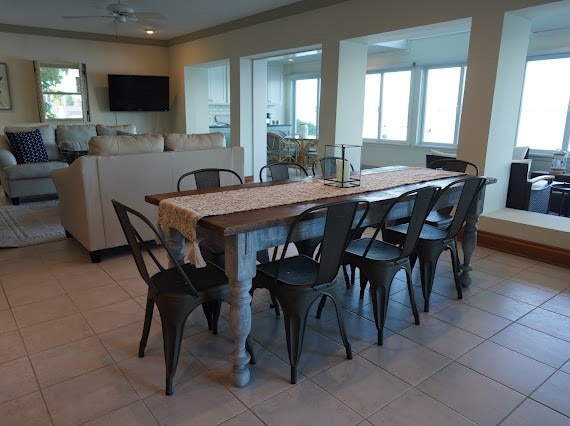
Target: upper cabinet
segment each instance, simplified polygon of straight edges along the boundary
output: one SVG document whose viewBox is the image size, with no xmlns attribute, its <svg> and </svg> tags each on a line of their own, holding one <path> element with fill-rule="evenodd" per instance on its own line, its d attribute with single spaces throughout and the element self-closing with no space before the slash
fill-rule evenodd
<svg viewBox="0 0 570 426">
<path fill-rule="evenodd" d="M 267 70 L 268 77 L 267 82 L 267 104 L 274 105 L 282 103 L 282 65 L 268 65 Z"/>
<path fill-rule="evenodd" d="M 229 74 L 228 76 L 229 66 L 218 66 L 208 69 L 208 100 L 210 104 L 229 104 Z"/>
</svg>

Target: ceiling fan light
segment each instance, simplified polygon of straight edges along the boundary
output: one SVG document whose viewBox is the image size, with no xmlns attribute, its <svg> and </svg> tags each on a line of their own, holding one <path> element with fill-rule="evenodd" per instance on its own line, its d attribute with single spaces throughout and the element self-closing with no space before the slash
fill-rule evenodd
<svg viewBox="0 0 570 426">
<path fill-rule="evenodd" d="M 145 28 L 145 33 L 149 35 L 151 35 L 155 33 L 157 31 L 151 28 L 147 28 L 146 30 Z"/>
</svg>

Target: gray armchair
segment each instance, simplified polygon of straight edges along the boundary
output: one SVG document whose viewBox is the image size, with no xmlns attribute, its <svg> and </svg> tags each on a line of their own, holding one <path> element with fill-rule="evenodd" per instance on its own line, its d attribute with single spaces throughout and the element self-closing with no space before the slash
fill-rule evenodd
<svg viewBox="0 0 570 426">
<path fill-rule="evenodd" d="M 547 214 L 552 183 L 555 177 L 551 175 L 542 175 L 529 179 L 531 160 L 512 161 L 511 166 L 507 196 L 507 200 L 506 207 L 511 208 Z"/>
</svg>

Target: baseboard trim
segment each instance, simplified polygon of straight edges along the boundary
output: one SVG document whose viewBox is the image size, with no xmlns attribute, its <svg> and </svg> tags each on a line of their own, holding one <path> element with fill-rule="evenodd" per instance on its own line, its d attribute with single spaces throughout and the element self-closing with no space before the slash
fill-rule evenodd
<svg viewBox="0 0 570 426">
<path fill-rule="evenodd" d="M 479 230 L 477 233 L 477 245 L 488 248 L 517 255 L 520 256 L 537 260 L 550 264 L 567 268 L 570 268 L 570 250 L 551 246 L 501 235 Z"/>
</svg>

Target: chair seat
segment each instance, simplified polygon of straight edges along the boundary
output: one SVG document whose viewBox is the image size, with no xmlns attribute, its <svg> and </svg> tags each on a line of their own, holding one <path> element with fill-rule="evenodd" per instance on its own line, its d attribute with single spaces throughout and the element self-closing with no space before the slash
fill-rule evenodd
<svg viewBox="0 0 570 426">
<path fill-rule="evenodd" d="M 372 244 L 366 256 L 368 259 L 376 261 L 384 261 L 393 260 L 399 257 L 401 253 L 401 249 L 399 247 L 383 241 L 376 240 Z M 370 242 L 370 238 L 362 238 L 364 239 L 355 240 L 350 243 L 345 253 L 345 257 L 352 255 L 359 257 L 362 257 L 367 247 Z"/>
<path fill-rule="evenodd" d="M 425 224 L 422 229 L 419 236 L 419 240 L 440 240 L 444 239 L 447 235 L 447 230 L 438 228 L 427 224 Z M 404 238 L 408 231 L 408 224 L 400 224 L 386 229 L 387 233 L 393 232 L 394 233 L 400 234 L 401 238 Z"/>
<path fill-rule="evenodd" d="M 201 268 L 197 268 L 190 264 L 186 264 L 182 265 L 183 270 L 188 276 L 192 282 L 196 290 L 200 291 L 214 289 L 217 287 L 227 286 L 227 278 L 223 270 L 211 263 L 207 263 L 206 267 Z M 171 268 L 158 273 L 152 276 L 152 280 L 157 289 L 159 294 L 167 293 L 186 294 L 191 295 L 191 290 L 176 268 Z"/>
<path fill-rule="evenodd" d="M 433 211 L 426 217 L 426 223 L 433 226 L 440 227 L 447 227 L 451 222 L 454 216 L 437 211 Z"/>
<path fill-rule="evenodd" d="M 279 275 L 279 280 L 280 284 L 295 286 L 312 286 L 317 278 L 319 263 L 308 256 L 302 255 L 290 257 L 283 260 L 281 264 Z M 258 265 L 257 269 L 259 274 L 253 279 L 274 280 L 279 262 L 272 262 L 266 264 Z"/>
</svg>

